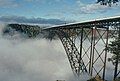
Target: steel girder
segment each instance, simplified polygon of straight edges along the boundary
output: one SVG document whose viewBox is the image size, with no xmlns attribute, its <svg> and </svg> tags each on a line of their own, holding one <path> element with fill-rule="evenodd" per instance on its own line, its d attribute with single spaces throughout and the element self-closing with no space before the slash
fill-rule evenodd
<svg viewBox="0 0 120 81">
<path fill-rule="evenodd" d="M 105 77 L 106 57 L 107 59 L 107 50 L 106 50 L 108 42 L 108 27 L 106 28 L 99 28 L 95 27 L 87 28 L 78 27 L 80 28 L 67 29 L 61 28 L 53 30 L 52 29 L 52 33 L 54 31 L 59 37 L 63 45 L 69 60 L 71 68 L 72 68 L 73 72 L 76 76 L 80 76 L 81 73 L 85 73 L 85 72 L 89 74 L 87 75 L 93 76 L 91 77 L 99 75 L 100 76 L 104 79 Z M 100 65 L 98 69 L 97 66 L 98 68 L 98 62 L 101 61 L 101 67 Z M 99 46 L 102 41 L 102 48 L 99 48 Z M 101 49 L 100 51 L 97 49 Z"/>
<path fill-rule="evenodd" d="M 75 76 L 79 76 L 81 72 L 87 72 L 87 69 L 81 57 L 81 53 L 80 53 L 75 45 L 74 38 L 75 40 L 74 34 L 76 34 L 74 31 L 74 29 L 69 30 L 65 29 L 67 30 L 61 29 L 57 30 L 56 32 L 58 35 L 64 47 L 68 58 L 73 72 Z"/>
</svg>

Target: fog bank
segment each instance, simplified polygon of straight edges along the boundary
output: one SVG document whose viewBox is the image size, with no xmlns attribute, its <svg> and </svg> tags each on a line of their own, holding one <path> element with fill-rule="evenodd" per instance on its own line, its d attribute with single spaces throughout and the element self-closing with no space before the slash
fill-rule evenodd
<svg viewBox="0 0 120 81">
<path fill-rule="evenodd" d="M 58 40 L 52 40 L 52 41 L 44 39 L 37 38 L 35 39 L 28 39 L 22 38 L 20 34 L 17 31 L 15 35 L 11 36 L 3 36 L 2 33 L 3 28 L 7 25 L 3 24 L 0 24 L 0 81 L 53 81 L 60 80 L 73 81 L 77 81 L 77 79 L 73 74 L 69 63 L 63 47 L 60 41 Z M 112 77 L 113 68 L 112 64 L 107 62 L 108 63 L 107 68 L 107 74 L 106 78 L 108 79 L 111 77 Z M 88 79 L 89 78 L 85 76 L 87 75 L 81 75 L 81 76 L 79 81 L 84 81 Z M 111 57 L 110 53 L 109 55 L 108 53 L 108 57 Z"/>
</svg>

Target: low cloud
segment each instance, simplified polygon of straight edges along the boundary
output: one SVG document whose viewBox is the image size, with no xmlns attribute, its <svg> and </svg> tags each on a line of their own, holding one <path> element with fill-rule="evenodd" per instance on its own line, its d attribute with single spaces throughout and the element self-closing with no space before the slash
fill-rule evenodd
<svg viewBox="0 0 120 81">
<path fill-rule="evenodd" d="M 0 50 L 0 81 L 54 81 L 58 80 L 73 81 L 85 81 L 89 78 L 87 74 L 82 75 L 81 74 L 79 78 L 73 76 L 72 70 L 71 70 L 69 62 L 66 54 L 62 45 L 59 40 L 55 40 L 51 41 L 43 39 L 37 39 L 39 38 L 33 39 L 27 39 L 25 40 L 18 36 L 17 34 L 17 38 L 19 39 L 11 39 L 7 38 L 2 35 L 2 30 L 3 30 L 5 26 L 4 24 L 0 24 L 0 45 L 1 43 Z M 107 64 L 106 68 L 107 68 L 106 76 L 108 80 L 112 78 L 112 74 L 113 66 L 112 64 Z M 99 69 L 101 64 L 100 63 L 102 62 L 101 59 L 97 61 L 96 69 Z M 84 43 L 84 48 L 88 47 L 89 43 L 87 42 Z M 87 57 L 83 57 L 85 58 L 83 59 L 86 64 L 87 59 L 88 61 Z M 99 55 L 95 54 L 95 58 L 97 58 L 97 56 Z M 111 53 L 107 55 L 110 57 Z M 98 49 L 97 46 L 96 49 Z M 97 45 L 100 46 L 102 45 Z M 16 34 L 15 35 L 16 37 Z"/>
<path fill-rule="evenodd" d="M 4 24 L 0 24 L 0 44 L 1 42 L 0 51 L 0 81 L 52 81 L 61 80 L 72 81 L 76 81 L 75 77 L 74 77 L 67 58 L 67 55 L 66 55 L 61 43 L 60 42 L 59 40 L 55 40 L 51 41 L 43 39 L 28 39 L 24 40 L 21 38 L 14 40 L 16 39 L 11 40 L 2 36 L 2 29 L 3 29 L 5 25 Z M 78 80 L 81 81 L 86 81 L 84 80 Z"/>
<path fill-rule="evenodd" d="M 6 8 L 11 7 L 17 7 L 19 5 L 14 1 L 16 0 L 0 0 L 0 7 L 3 7 L 5 8 L 8 7 Z"/>
<path fill-rule="evenodd" d="M 67 23 L 69 23 L 63 20 L 57 19 L 51 19 L 37 18 L 28 18 L 20 16 L 2 16 L 1 18 L 0 16 L 0 21 L 5 22 L 12 22 L 21 23 L 25 23 L 38 24 L 46 24 L 57 25 Z"/>
<path fill-rule="evenodd" d="M 77 9 L 78 13 L 85 14 L 90 14 L 100 12 L 98 13 L 105 12 L 110 8 L 108 6 L 104 6 L 99 4 L 92 3 L 88 4 L 86 4 L 82 2 L 80 1 L 82 0 L 77 0 L 76 3 L 79 8 L 79 10 L 77 7 L 76 11 Z"/>
<path fill-rule="evenodd" d="M 120 7 L 120 2 L 116 4 L 112 4 L 112 6 L 111 7 L 107 5 L 102 5 L 95 3 L 86 4 L 81 1 L 82 0 L 77 0 L 76 3 L 78 7 L 77 9 L 76 7 L 76 13 L 81 14 L 91 14 L 100 13 L 104 13 L 110 10 L 115 9 L 119 9 Z"/>
<path fill-rule="evenodd" d="M 44 2 L 42 1 L 47 2 L 50 0 L 23 0 L 29 2 L 34 2 L 32 1 L 37 2 Z M 54 0 L 52 1 L 59 2 L 63 0 L 61 0 Z"/>
<path fill-rule="evenodd" d="M 87 14 L 99 12 L 99 13 L 104 12 L 105 12 L 110 9 L 110 7 L 97 4 L 91 4 L 81 7 L 81 12 Z"/>
</svg>

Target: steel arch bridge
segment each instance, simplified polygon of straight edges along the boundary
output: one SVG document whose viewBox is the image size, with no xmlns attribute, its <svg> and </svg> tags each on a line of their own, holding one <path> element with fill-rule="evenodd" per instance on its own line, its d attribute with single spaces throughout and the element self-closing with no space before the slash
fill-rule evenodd
<svg viewBox="0 0 120 81">
<path fill-rule="evenodd" d="M 67 55 L 68 59 L 70 63 L 70 65 L 75 76 L 80 76 L 81 73 L 87 73 L 91 76 L 93 77 L 99 75 L 101 76 L 103 80 L 105 80 L 106 68 L 107 54 L 107 50 L 109 38 L 112 34 L 114 34 L 115 31 L 119 31 L 120 33 L 120 17 L 118 16 L 119 17 L 114 17 L 101 19 L 97 19 L 95 20 L 82 22 L 78 23 L 74 23 L 62 25 L 53 26 L 48 28 L 43 29 L 42 31 L 46 31 L 58 35 L 59 38 L 63 45 Z M 114 79 L 118 77 L 120 73 L 120 65 L 118 64 L 118 60 L 116 60 L 116 62 L 114 74 Z M 113 30 L 114 32 L 110 32 L 110 29 L 113 28 L 116 30 Z M 20 25 L 16 25 L 13 27 L 20 27 Z"/>
</svg>

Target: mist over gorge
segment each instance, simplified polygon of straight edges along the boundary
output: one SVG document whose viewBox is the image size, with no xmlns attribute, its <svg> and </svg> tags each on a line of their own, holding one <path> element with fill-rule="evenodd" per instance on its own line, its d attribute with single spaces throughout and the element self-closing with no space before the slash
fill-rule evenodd
<svg viewBox="0 0 120 81">
<path fill-rule="evenodd" d="M 108 81 L 113 81 L 113 79 L 118 79 L 120 76 L 120 71 L 119 54 L 120 40 L 119 42 L 120 36 L 120 0 L 0 0 L 0 81 L 57 81 L 61 80 L 66 81 L 87 81 L 91 80 L 96 79 Z"/>
<path fill-rule="evenodd" d="M 21 38 L 21 34 L 20 36 L 19 33 L 12 35 L 12 37 L 2 35 L 4 27 L 6 26 L 5 24 L 1 24 L 0 29 L 0 66 L 0 81 L 54 81 L 58 79 L 70 79 L 71 76 L 73 76 L 72 73 L 70 66 L 69 68 L 69 63 L 67 57 L 64 53 L 64 49 L 62 48 L 62 44 L 57 40 L 50 41 L 45 39 L 29 39 Z"/>
<path fill-rule="evenodd" d="M 89 77 L 87 74 L 80 75 L 79 79 L 75 77 L 74 76 L 71 69 L 68 59 L 61 42 L 59 41 L 61 40 L 52 40 L 52 41 L 48 39 L 40 37 L 41 35 L 39 34 L 36 36 L 32 38 L 30 37 L 29 39 L 29 34 L 27 37 L 25 34 L 12 29 L 9 33 L 7 30 L 7 34 L 4 34 L 5 31 L 3 30 L 6 28 L 7 24 L 2 24 L 1 22 L 0 33 L 0 45 L 1 43 L 0 50 L 0 80 L 3 81 L 54 81 L 58 80 L 75 81 L 77 80 L 84 81 L 90 78 Z M 107 70 L 107 74 L 106 78 L 108 79 L 112 78 L 113 71 L 113 67 L 112 63 L 108 63 Z M 111 57 L 110 53 L 107 57 Z M 100 63 L 98 63 L 98 68 L 100 65 Z M 32 35 L 31 33 L 30 36 Z"/>
</svg>

